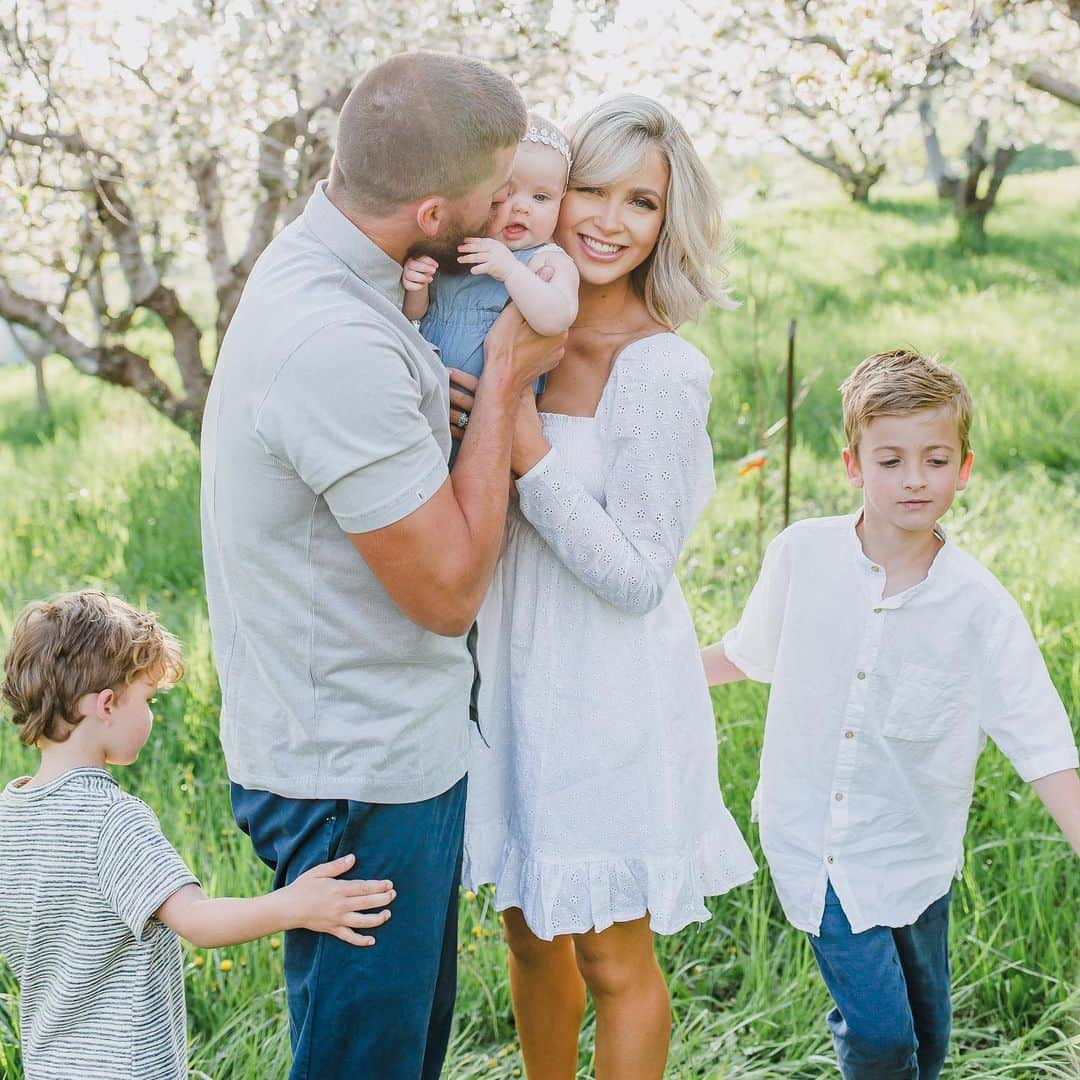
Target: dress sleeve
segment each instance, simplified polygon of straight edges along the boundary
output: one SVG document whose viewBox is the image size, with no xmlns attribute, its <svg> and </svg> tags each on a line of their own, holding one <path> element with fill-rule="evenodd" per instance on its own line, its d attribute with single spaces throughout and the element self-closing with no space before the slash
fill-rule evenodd
<svg viewBox="0 0 1080 1080">
<path fill-rule="evenodd" d="M 608 433 L 610 467 L 600 501 L 588 492 L 555 447 L 517 483 L 521 511 L 563 564 L 599 598 L 631 614 L 644 614 L 657 607 L 673 577 L 675 564 L 686 539 L 714 491 L 712 448 L 706 427 L 711 371 L 707 358 L 681 340 L 673 349 L 652 345 L 617 361 L 611 418 Z"/>
</svg>

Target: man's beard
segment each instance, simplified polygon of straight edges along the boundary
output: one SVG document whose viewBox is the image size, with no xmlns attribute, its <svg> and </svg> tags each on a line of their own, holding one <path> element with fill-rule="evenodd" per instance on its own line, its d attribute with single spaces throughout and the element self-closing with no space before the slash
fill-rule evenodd
<svg viewBox="0 0 1080 1080">
<path fill-rule="evenodd" d="M 486 235 L 496 213 L 494 207 L 481 224 L 470 228 L 460 215 L 455 215 L 448 223 L 444 231 L 434 238 L 424 240 L 413 245 L 408 252 L 408 257 L 425 255 L 435 259 L 442 274 L 463 274 L 469 272 L 469 267 L 458 262 L 460 244 L 468 237 L 481 237 Z"/>
</svg>

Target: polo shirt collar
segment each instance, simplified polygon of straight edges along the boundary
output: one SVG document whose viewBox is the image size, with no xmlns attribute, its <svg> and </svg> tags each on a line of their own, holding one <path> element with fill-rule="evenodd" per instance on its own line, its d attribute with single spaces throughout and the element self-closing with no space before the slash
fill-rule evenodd
<svg viewBox="0 0 1080 1080">
<path fill-rule="evenodd" d="M 331 202 L 326 193 L 326 180 L 318 182 L 303 211 L 304 223 L 319 240 L 357 276 L 380 293 L 399 309 L 403 305 L 404 291 L 401 281 L 402 266 L 389 256 Z"/>
<path fill-rule="evenodd" d="M 882 602 L 882 606 L 894 607 L 899 606 L 919 593 L 945 572 L 943 568 L 951 560 L 954 546 L 948 539 L 939 521 L 934 527 L 934 534 L 943 542 L 929 567 L 926 577 L 902 592 L 888 598 Z M 866 556 L 856 529 L 863 516 L 863 508 L 848 516 L 847 535 L 849 539 L 849 547 L 862 574 L 873 579 L 879 592 L 884 586 L 884 568 L 874 563 Z"/>
</svg>

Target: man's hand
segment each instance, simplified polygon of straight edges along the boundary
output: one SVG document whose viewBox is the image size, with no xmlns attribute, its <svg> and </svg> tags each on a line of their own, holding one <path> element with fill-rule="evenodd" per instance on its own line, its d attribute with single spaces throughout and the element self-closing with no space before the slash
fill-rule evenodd
<svg viewBox="0 0 1080 1080">
<path fill-rule="evenodd" d="M 390 910 L 381 910 L 373 914 L 360 914 L 387 905 L 397 896 L 391 882 L 383 880 L 338 880 L 339 876 L 353 866 L 356 857 L 350 854 L 333 861 L 311 868 L 282 890 L 280 896 L 292 926 L 330 934 L 345 942 L 360 946 L 369 946 L 375 944 L 375 938 L 357 933 L 357 929 L 369 929 L 383 925 L 390 917 Z"/>
<path fill-rule="evenodd" d="M 485 274 L 500 282 L 504 282 L 517 268 L 526 269 L 502 242 L 493 238 L 467 238 L 459 247 L 459 262 L 471 266 L 470 272 L 474 275 Z"/>
<path fill-rule="evenodd" d="M 406 259 L 403 270 L 402 283 L 405 290 L 411 292 L 427 288 L 431 283 L 438 269 L 438 264 L 435 259 L 428 256 L 419 256 Z"/>
<path fill-rule="evenodd" d="M 567 338 L 566 332 L 546 337 L 537 334 L 525 321 L 515 305 L 510 303 L 500 314 L 485 338 L 484 347 L 485 364 L 480 386 L 490 378 L 510 380 L 516 398 L 542 374 L 554 368 L 562 358 Z"/>
<path fill-rule="evenodd" d="M 530 471 L 548 452 L 551 448 L 544 436 L 542 425 L 536 406 L 536 398 L 531 386 L 523 394 L 519 405 L 511 454 L 511 472 L 516 477 L 521 476 Z"/>
</svg>

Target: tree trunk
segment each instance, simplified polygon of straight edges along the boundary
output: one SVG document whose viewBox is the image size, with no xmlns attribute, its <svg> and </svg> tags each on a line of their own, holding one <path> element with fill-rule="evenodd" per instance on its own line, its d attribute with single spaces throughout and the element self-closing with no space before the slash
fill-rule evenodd
<svg viewBox="0 0 1080 1080">
<path fill-rule="evenodd" d="M 934 183 L 939 199 L 955 199 L 960 181 L 949 165 L 941 149 L 934 120 L 930 90 L 924 90 L 919 103 L 918 109 L 922 134 L 927 157 L 927 176 Z"/>
<path fill-rule="evenodd" d="M 986 250 L 986 218 L 995 206 L 997 196 L 1006 173 L 1018 154 L 1019 148 L 1013 145 L 1000 146 L 994 153 L 992 160 L 988 155 L 987 141 L 989 126 L 988 121 L 981 120 L 966 153 L 967 175 L 957 186 L 954 203 L 954 209 L 958 230 L 957 237 L 960 245 L 976 252 Z M 989 167 L 990 176 L 984 192 L 979 195 L 980 179 Z"/>
<path fill-rule="evenodd" d="M 35 374 L 35 386 L 38 408 L 47 422 L 52 420 L 52 412 L 44 375 L 44 358 L 40 356 L 34 356 L 32 361 Z"/>
</svg>

